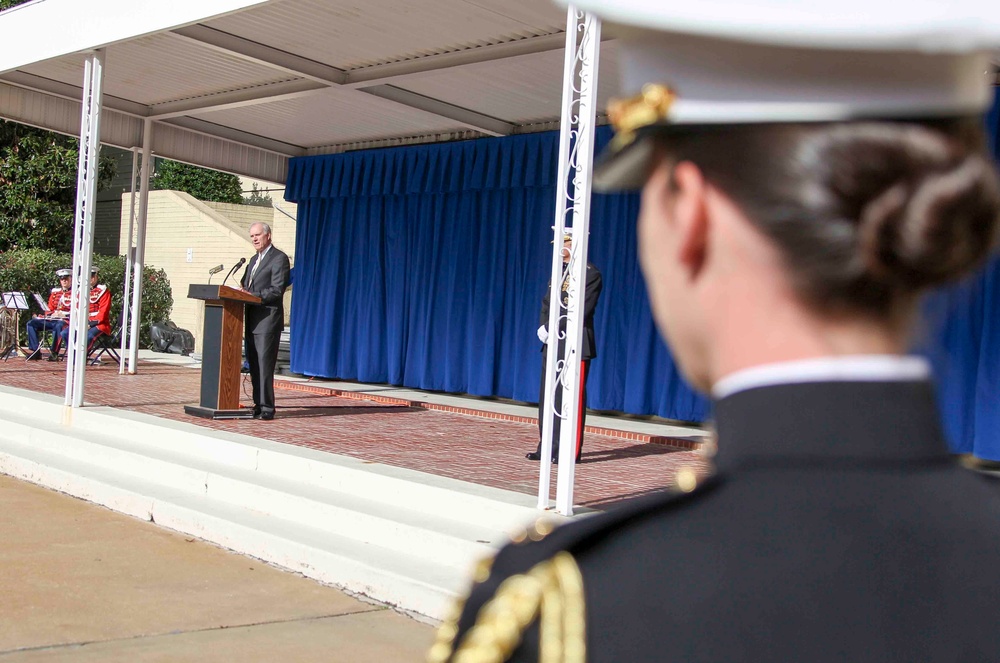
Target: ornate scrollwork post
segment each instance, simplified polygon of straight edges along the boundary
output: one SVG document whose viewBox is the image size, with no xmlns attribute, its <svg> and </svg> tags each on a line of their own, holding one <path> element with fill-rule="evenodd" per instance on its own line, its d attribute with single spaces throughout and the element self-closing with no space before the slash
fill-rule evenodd
<svg viewBox="0 0 1000 663">
<path fill-rule="evenodd" d="M 575 415 L 581 406 L 580 397 L 581 346 L 586 276 L 596 100 L 601 25 L 597 18 L 570 5 L 567 14 L 567 22 L 559 153 L 550 291 L 549 330 L 549 350 L 546 354 L 545 406 L 543 416 L 538 508 L 549 508 L 550 476 L 553 423 L 556 416 L 561 420 L 559 431 L 560 443 L 556 509 L 561 514 L 572 515 L 576 446 L 579 422 Z M 573 228 L 570 261 L 564 265 L 562 260 L 563 236 L 567 228 Z M 558 386 L 562 389 L 561 408 L 555 409 L 555 396 Z M 561 305 L 564 290 L 569 297 L 565 310 Z"/>
<path fill-rule="evenodd" d="M 97 184 L 97 169 L 100 147 L 100 115 L 102 100 L 104 50 L 88 53 L 85 61 L 81 116 L 81 122 L 74 234 L 72 304 L 69 322 L 66 365 L 65 404 L 77 407 L 83 404 L 84 382 L 84 366 L 86 361 L 89 312 L 89 300 Z"/>
</svg>

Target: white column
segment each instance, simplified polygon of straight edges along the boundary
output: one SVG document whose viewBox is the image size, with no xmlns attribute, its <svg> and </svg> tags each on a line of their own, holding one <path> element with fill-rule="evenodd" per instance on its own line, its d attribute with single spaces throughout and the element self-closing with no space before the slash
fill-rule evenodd
<svg viewBox="0 0 1000 663">
<path fill-rule="evenodd" d="M 143 284 L 143 273 L 148 204 L 149 184 L 153 165 L 152 148 L 152 134 L 153 120 L 146 118 L 144 122 L 143 134 L 142 163 L 138 224 L 134 262 L 134 270 L 130 319 L 131 325 L 129 336 L 131 340 L 128 351 L 128 371 L 131 375 L 136 373 L 141 315 L 141 303 Z"/>
<path fill-rule="evenodd" d="M 593 147 L 600 40 L 600 21 L 570 5 L 567 14 L 567 37 L 564 66 L 564 79 L 556 205 L 550 290 L 549 345 L 546 362 L 545 401 L 543 416 L 538 508 L 549 508 L 550 466 L 553 420 L 560 417 L 560 446 L 556 509 L 561 514 L 572 515 L 576 444 L 580 403 L 580 351 L 582 338 L 586 275 Z M 571 214 L 573 240 L 569 264 L 564 266 L 561 256 L 567 213 Z M 560 333 L 562 283 L 569 278 L 565 333 Z M 562 387 L 561 411 L 555 411 L 554 398 L 557 385 Z M 562 357 L 555 351 L 559 346 L 560 336 L 564 336 Z M 574 174 L 569 182 L 569 171 Z"/>
<path fill-rule="evenodd" d="M 66 369 L 65 405 L 79 407 L 83 403 L 89 308 L 90 285 L 97 184 L 97 171 L 100 147 L 100 115 L 102 99 L 104 52 L 100 50 L 89 54 L 85 61 L 81 116 L 81 124 L 74 231 L 72 306 L 69 318 Z"/>
<path fill-rule="evenodd" d="M 135 254 L 135 244 L 134 240 L 136 208 L 136 180 L 138 164 L 138 152 L 137 148 L 132 148 L 132 162 L 130 184 L 129 211 L 129 219 L 123 289 L 123 309 L 120 321 L 121 339 L 119 374 L 125 374 L 127 365 L 130 333 L 131 294 L 132 276 Z"/>
</svg>

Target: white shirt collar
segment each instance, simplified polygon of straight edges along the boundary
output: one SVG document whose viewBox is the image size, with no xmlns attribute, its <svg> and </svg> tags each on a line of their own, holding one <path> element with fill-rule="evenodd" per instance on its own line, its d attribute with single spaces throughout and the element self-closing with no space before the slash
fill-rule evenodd
<svg viewBox="0 0 1000 663">
<path fill-rule="evenodd" d="M 262 261 L 263 258 L 270 249 L 272 246 L 272 244 L 268 244 L 263 251 L 259 252 L 258 255 L 258 263 Z"/>
<path fill-rule="evenodd" d="M 712 389 L 712 397 L 718 400 L 738 392 L 754 388 L 784 384 L 855 381 L 859 382 L 908 381 L 921 381 L 930 378 L 930 367 L 927 361 L 921 357 L 894 355 L 849 355 L 817 358 L 760 365 L 728 374 L 716 382 Z"/>
</svg>

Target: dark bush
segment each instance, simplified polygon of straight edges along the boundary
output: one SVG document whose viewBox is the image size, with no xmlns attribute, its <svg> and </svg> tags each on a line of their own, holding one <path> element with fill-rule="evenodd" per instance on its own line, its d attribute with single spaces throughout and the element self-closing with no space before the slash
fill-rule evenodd
<svg viewBox="0 0 1000 663">
<path fill-rule="evenodd" d="M 33 292 L 38 292 L 47 301 L 50 290 L 58 285 L 54 272 L 61 268 L 72 268 L 72 255 L 39 249 L 25 249 L 0 253 L 0 291 L 25 291 L 30 299 Z M 143 272 L 143 290 L 140 326 L 140 347 L 148 347 L 150 342 L 149 328 L 152 322 L 169 319 L 173 302 L 170 284 L 164 271 L 154 267 L 146 266 Z M 99 282 L 107 285 L 112 292 L 111 323 L 114 328 L 122 316 L 125 264 L 125 256 L 111 256 L 93 255 L 93 263 L 100 271 Z M 32 310 L 22 314 L 19 327 L 23 343 L 26 323 L 31 314 L 38 312 L 37 306 L 30 302 Z"/>
</svg>

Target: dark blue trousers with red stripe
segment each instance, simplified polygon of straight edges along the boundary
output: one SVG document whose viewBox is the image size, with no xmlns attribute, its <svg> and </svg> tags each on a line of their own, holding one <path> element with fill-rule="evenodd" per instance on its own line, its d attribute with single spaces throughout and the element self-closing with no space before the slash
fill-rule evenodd
<svg viewBox="0 0 1000 663">
<path fill-rule="evenodd" d="M 583 360 L 581 364 L 580 377 L 580 406 L 576 416 L 578 422 L 575 459 L 578 463 L 581 459 L 586 413 L 586 383 L 589 376 L 589 360 Z M 539 441 L 537 453 L 541 454 L 541 441 L 545 400 L 545 368 L 547 361 L 543 359 L 539 401 Z M 553 422 L 553 438 L 552 459 L 558 459 L 559 449 L 559 432 L 562 419 L 556 415 Z M 561 383 L 557 383 L 554 398 L 555 408 L 557 412 L 561 411 L 563 390 Z"/>
</svg>

